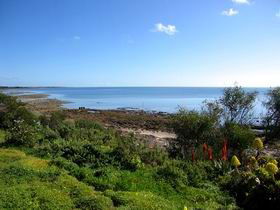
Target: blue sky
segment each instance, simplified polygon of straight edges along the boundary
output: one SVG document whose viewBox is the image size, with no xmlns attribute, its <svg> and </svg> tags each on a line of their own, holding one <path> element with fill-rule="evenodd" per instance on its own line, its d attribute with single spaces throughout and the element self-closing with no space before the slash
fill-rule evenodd
<svg viewBox="0 0 280 210">
<path fill-rule="evenodd" d="M 53 86 L 227 86 L 236 83 L 245 86 L 276 86 L 280 84 L 280 0 L 141 0 L 0 0 L 0 85 Z"/>
</svg>

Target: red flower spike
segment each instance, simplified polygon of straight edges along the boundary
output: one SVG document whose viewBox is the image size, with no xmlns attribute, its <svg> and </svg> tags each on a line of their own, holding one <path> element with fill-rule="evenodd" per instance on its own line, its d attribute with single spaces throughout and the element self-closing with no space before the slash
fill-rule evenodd
<svg viewBox="0 0 280 210">
<path fill-rule="evenodd" d="M 206 143 L 204 143 L 203 146 L 203 150 L 204 158 L 207 159 L 208 147 Z"/>
<path fill-rule="evenodd" d="M 195 152 L 193 148 L 192 151 L 192 161 L 195 161 Z"/>
<path fill-rule="evenodd" d="M 209 160 L 213 160 L 213 152 L 212 148 L 208 148 L 208 156 Z"/>
<path fill-rule="evenodd" d="M 228 153 L 227 144 L 227 140 L 225 140 L 223 145 L 222 152 L 222 160 L 226 161 L 228 158 Z"/>
</svg>

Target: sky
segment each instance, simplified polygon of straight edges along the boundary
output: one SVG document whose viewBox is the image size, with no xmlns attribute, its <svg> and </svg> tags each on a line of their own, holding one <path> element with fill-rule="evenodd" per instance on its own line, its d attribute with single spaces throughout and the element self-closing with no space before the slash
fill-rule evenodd
<svg viewBox="0 0 280 210">
<path fill-rule="evenodd" d="M 73 86 L 77 87 L 116 86 L 229 86 L 235 83 L 243 86 L 254 87 L 271 87 L 280 85 L 280 0 L 39 0 L 0 0 L 0 85 L 19 86 Z"/>
</svg>

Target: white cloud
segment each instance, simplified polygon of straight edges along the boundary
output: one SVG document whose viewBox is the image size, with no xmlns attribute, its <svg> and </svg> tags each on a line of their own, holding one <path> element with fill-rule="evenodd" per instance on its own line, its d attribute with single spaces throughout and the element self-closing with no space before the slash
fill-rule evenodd
<svg viewBox="0 0 280 210">
<path fill-rule="evenodd" d="M 82 38 L 79 36 L 74 36 L 73 39 L 76 40 L 80 40 Z"/>
<path fill-rule="evenodd" d="M 232 2 L 239 4 L 250 4 L 250 0 L 232 0 Z"/>
<path fill-rule="evenodd" d="M 239 14 L 239 11 L 237 10 L 235 10 L 232 8 L 229 9 L 222 12 L 222 15 L 229 16 L 234 16 Z"/>
<path fill-rule="evenodd" d="M 178 32 L 175 25 L 165 25 L 161 23 L 157 23 L 159 24 L 155 24 L 155 27 L 153 31 L 156 32 L 160 32 L 164 33 L 168 35 L 174 35 Z"/>
</svg>

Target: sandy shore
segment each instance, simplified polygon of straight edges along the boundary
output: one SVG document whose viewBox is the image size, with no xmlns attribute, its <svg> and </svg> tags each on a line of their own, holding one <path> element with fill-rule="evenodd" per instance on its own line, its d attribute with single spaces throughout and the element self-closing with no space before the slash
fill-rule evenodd
<svg viewBox="0 0 280 210">
<path fill-rule="evenodd" d="M 64 103 L 68 103 L 70 102 L 63 101 L 56 99 L 50 99 L 47 94 L 27 94 L 23 95 L 20 95 L 16 96 L 19 100 L 27 104 L 27 107 L 33 111 L 42 113 L 58 111 L 63 109 L 62 107 Z"/>
<path fill-rule="evenodd" d="M 133 133 L 134 135 L 139 137 L 143 139 L 148 146 L 152 148 L 157 146 L 162 147 L 168 147 L 170 142 L 171 141 L 176 138 L 176 134 L 171 132 L 156 131 L 152 130 L 133 129 L 125 128 L 121 128 L 120 131 L 124 133 Z"/>
</svg>

